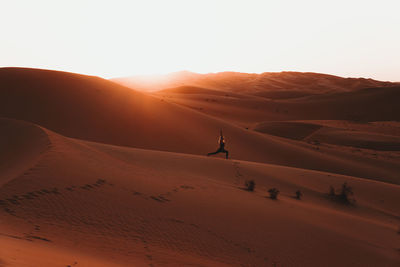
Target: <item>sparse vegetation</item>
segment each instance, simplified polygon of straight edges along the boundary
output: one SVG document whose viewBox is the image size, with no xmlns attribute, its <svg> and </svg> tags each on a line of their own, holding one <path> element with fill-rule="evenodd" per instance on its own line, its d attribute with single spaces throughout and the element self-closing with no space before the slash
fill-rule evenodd
<svg viewBox="0 0 400 267">
<path fill-rule="evenodd" d="M 352 201 L 349 197 L 354 195 L 352 188 L 348 186 L 346 182 L 342 185 L 341 191 L 339 196 L 344 202 L 349 203 Z"/>
<path fill-rule="evenodd" d="M 246 190 L 249 191 L 254 191 L 255 185 L 255 181 L 253 180 L 249 180 L 245 182 Z"/>
<path fill-rule="evenodd" d="M 301 200 L 301 198 L 303 195 L 301 191 L 299 190 L 298 189 L 295 193 L 296 196 L 295 197 L 296 199 Z"/>
<path fill-rule="evenodd" d="M 272 188 L 268 190 L 269 194 L 270 194 L 270 198 L 273 199 L 277 199 L 277 197 L 280 191 L 279 190 L 275 188 Z"/>
<path fill-rule="evenodd" d="M 347 183 L 348 182 L 346 182 L 342 184 L 342 186 L 339 191 L 341 191 L 337 195 L 333 186 L 330 186 L 328 196 L 335 200 L 339 201 L 346 204 L 350 204 L 355 202 L 355 199 L 350 197 L 354 195 L 352 187 L 348 186 Z"/>
</svg>

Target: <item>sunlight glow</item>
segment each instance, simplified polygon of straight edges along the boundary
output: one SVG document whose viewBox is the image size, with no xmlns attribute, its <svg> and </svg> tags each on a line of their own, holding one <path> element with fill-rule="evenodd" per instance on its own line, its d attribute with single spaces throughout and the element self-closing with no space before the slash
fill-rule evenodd
<svg viewBox="0 0 400 267">
<path fill-rule="evenodd" d="M 49 0 L 29 1 L 0 1 L 0 66 L 22 66 L 55 69 L 102 76 L 107 78 L 132 75 L 164 73 L 185 70 L 202 73 L 224 71 L 259 72 L 288 70 L 320 72 L 344 76 L 369 77 L 384 80 L 400 81 L 400 33 L 399 1 L 390 0 L 374 1 L 362 0 L 332 1 L 310 0 L 300 1 L 210 0 L 195 1 L 189 0 L 156 1 L 152 0 L 140 1 L 59 1 Z"/>
</svg>

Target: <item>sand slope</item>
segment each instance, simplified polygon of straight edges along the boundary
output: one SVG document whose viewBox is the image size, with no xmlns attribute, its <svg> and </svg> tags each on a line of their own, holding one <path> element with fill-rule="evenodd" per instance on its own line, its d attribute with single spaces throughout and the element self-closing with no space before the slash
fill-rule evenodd
<svg viewBox="0 0 400 267">
<path fill-rule="evenodd" d="M 42 152 L 46 150 L 49 143 L 49 141 L 46 134 L 37 127 L 33 127 L 31 123 L 20 122 L 13 120 L 5 119 L 1 119 L 0 128 L 1 135 L 0 142 L 0 186 L 6 183 L 15 176 L 19 175 L 28 169 L 38 161 Z"/>
<path fill-rule="evenodd" d="M 325 143 L 346 146 L 371 149 L 375 150 L 400 151 L 400 136 L 366 131 L 360 131 L 352 129 L 340 128 L 340 126 L 332 127 L 326 126 L 317 122 L 309 121 L 304 122 L 300 121 L 287 121 L 283 122 L 265 122 L 259 124 L 253 129 L 257 131 L 296 140 L 302 140 L 307 142 L 320 143 Z M 380 129 L 380 127 L 376 127 L 372 129 Z M 396 129 L 398 127 L 392 127 Z"/>
<path fill-rule="evenodd" d="M 216 141 L 220 129 L 224 130 L 232 158 L 244 160 L 277 164 L 377 179 L 394 183 L 400 183 L 398 173 L 400 166 L 395 162 L 380 160 L 373 160 L 344 152 L 316 151 L 315 146 L 302 144 L 276 137 L 246 130 L 233 124 L 169 102 L 130 89 L 100 78 L 61 72 L 30 69 L 6 68 L 0 70 L 1 89 L 0 94 L 0 116 L 32 122 L 66 136 L 98 142 L 117 145 L 203 155 L 216 149 Z"/>
<path fill-rule="evenodd" d="M 400 260 L 400 160 L 399 87 L 393 84 L 365 79 L 346 79 L 328 75 L 292 72 L 256 74 L 223 73 L 208 75 L 177 73 L 147 85 L 164 84 L 166 89 L 155 93 L 143 93 L 97 77 L 61 72 L 34 69 L 2 68 L 0 75 L 0 266 L 400 266 Z M 355 201 L 348 205 L 328 196 L 329 186 L 336 187 L 336 194 L 345 181 L 353 188 Z M 231 159 L 227 160 L 221 155 L 207 157 L 205 153 L 215 151 L 219 129 L 223 129 Z M 278 200 L 269 199 L 267 190 L 274 187 L 280 190 Z M 257 184 L 254 192 L 245 191 L 244 183 L 251 179 Z M 301 190 L 303 198 L 297 201 L 294 197 L 296 190 Z"/>
<path fill-rule="evenodd" d="M 2 129 L 23 136 L 27 131 L 39 134 L 26 136 L 15 142 L 16 146 L 28 140 L 41 144 L 44 139 L 48 144 L 32 151 L 39 160 L 28 169 L 15 175 L 0 187 L 1 208 L 0 213 L 0 261 L 7 266 L 33 266 L 100 265 L 147 266 L 171 266 L 184 265 L 221 266 L 226 265 L 269 266 L 397 266 L 400 262 L 399 251 L 399 237 L 396 232 L 399 220 L 400 187 L 392 184 L 323 172 L 236 160 L 227 160 L 194 155 L 113 146 L 67 138 L 41 127 L 15 121 L 1 120 Z M 339 187 L 345 180 L 353 187 L 357 201 L 355 205 L 347 206 L 330 200 L 325 196 L 329 185 Z M 267 188 L 278 187 L 282 193 L 277 201 L 265 198 Z M 252 193 L 242 189 L 245 179 L 255 179 L 256 191 Z M 300 189 L 304 194 L 303 200 L 293 200 L 294 191 Z"/>
<path fill-rule="evenodd" d="M 192 89 L 193 93 L 190 94 L 186 92 L 192 87 L 187 87 L 183 93 L 180 87 L 174 89 L 162 90 L 153 94 L 165 100 L 185 106 L 209 115 L 224 119 L 239 125 L 244 126 L 251 127 L 255 124 L 267 121 L 308 120 L 347 120 L 359 122 L 400 120 L 400 108 L 398 104 L 400 100 L 400 86 L 393 86 L 391 87 L 379 87 L 363 89 L 347 92 L 334 92 L 314 94 L 306 96 L 295 94 L 286 96 L 285 99 L 274 99 L 256 96 L 242 92 L 242 96 L 238 96 L 231 92 L 221 95 L 210 93 L 208 89 L 204 89 L 201 94 L 198 88 Z M 265 94 L 274 93 L 267 90 Z"/>
</svg>

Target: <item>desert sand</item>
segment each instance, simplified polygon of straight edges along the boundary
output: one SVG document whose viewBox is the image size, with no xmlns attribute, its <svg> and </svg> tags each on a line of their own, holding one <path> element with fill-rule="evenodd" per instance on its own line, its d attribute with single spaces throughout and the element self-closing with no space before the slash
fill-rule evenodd
<svg viewBox="0 0 400 267">
<path fill-rule="evenodd" d="M 2 68 L 0 75 L 0 266 L 400 266 L 400 88 L 399 84 L 363 79 L 346 79 L 329 75 L 309 73 L 248 74 L 228 73 L 201 75 L 190 73 L 174 74 L 152 83 L 132 82 L 132 78 L 108 80 L 97 77 L 47 70 L 12 68 Z M 355 192 L 349 204 L 328 196 L 330 185 L 338 190 L 346 182 Z M 205 155 L 215 150 L 220 129 L 225 135 L 231 159 L 225 159 L 222 154 L 211 157 Z M 269 198 L 269 188 L 277 188 L 280 192 L 276 200 Z M 255 180 L 255 191 L 246 191 L 245 182 Z M 298 189 L 304 194 L 300 200 L 294 197 Z"/>
</svg>

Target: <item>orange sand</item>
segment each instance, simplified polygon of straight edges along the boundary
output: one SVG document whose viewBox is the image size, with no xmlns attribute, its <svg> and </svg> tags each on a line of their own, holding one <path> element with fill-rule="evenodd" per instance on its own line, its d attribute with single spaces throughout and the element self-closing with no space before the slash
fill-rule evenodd
<svg viewBox="0 0 400 267">
<path fill-rule="evenodd" d="M 398 266 L 400 262 L 400 236 L 397 232 L 400 225 L 400 161 L 397 148 L 399 135 L 397 119 L 387 116 L 387 110 L 398 108 L 387 101 L 387 109 L 378 115 L 386 120 L 379 122 L 350 122 L 341 117 L 343 111 L 339 106 L 320 118 L 309 117 L 306 111 L 295 116 L 280 114 L 281 119 L 267 120 L 265 108 L 252 108 L 253 103 L 264 103 L 264 98 L 233 89 L 231 95 L 216 93 L 215 89 L 204 90 L 195 87 L 149 94 L 139 92 L 100 78 L 52 71 L 7 68 L 0 70 L 0 187 L 0 266 L 273 266 Z M 347 206 L 326 196 L 330 185 L 338 188 L 346 181 L 354 190 L 356 202 Z M 224 130 L 232 159 L 226 160 L 222 156 L 206 157 L 206 153 L 216 149 L 216 140 L 220 127 Z M 279 100 L 279 106 L 300 108 L 300 103 L 311 103 L 318 113 L 316 96 Z M 349 100 L 336 94 L 363 94 L 365 101 L 373 103 L 364 92 L 350 89 L 337 93 L 324 93 L 317 98 L 332 99 L 321 103 Z M 268 199 L 267 190 L 273 186 L 281 190 L 277 200 Z M 244 181 L 252 179 L 256 182 L 255 192 L 244 191 Z M 301 201 L 294 198 L 295 190 L 301 190 L 304 196 Z M 255 114 L 247 130 L 244 125 L 251 114 Z M 390 93 L 398 97 L 398 90 Z"/>
</svg>

